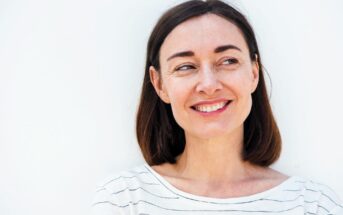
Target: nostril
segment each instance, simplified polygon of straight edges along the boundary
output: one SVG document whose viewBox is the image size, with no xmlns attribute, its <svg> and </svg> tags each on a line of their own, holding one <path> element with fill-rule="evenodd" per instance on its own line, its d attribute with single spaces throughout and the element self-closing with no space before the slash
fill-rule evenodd
<svg viewBox="0 0 343 215">
<path fill-rule="evenodd" d="M 216 80 L 203 80 L 199 82 L 196 88 L 197 92 L 200 92 L 211 95 L 212 94 L 216 92 L 221 90 L 223 88 L 221 84 L 221 83 Z"/>
</svg>

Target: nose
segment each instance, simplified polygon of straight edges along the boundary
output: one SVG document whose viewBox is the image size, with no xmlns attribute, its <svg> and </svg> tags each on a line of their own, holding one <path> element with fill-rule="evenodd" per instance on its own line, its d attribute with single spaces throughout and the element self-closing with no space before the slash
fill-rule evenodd
<svg viewBox="0 0 343 215">
<path fill-rule="evenodd" d="M 196 91 L 199 93 L 208 95 L 212 95 L 219 91 L 223 88 L 221 82 L 219 78 L 219 74 L 218 73 L 215 69 L 210 66 L 206 66 L 199 70 L 198 77 L 198 82 L 196 87 Z"/>
</svg>

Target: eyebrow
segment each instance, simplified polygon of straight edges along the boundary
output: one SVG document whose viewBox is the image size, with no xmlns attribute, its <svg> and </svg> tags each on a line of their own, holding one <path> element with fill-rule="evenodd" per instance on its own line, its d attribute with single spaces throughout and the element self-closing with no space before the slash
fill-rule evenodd
<svg viewBox="0 0 343 215">
<path fill-rule="evenodd" d="M 214 53 L 218 53 L 223 52 L 227 50 L 232 49 L 240 51 L 242 50 L 240 49 L 236 46 L 232 45 L 224 45 L 222 46 L 218 46 L 218 47 L 214 49 Z M 194 52 L 192 51 L 181 51 L 183 52 L 179 52 L 174 54 L 170 56 L 167 60 L 168 61 L 174 58 L 179 57 L 185 57 L 194 56 Z"/>
<path fill-rule="evenodd" d="M 214 51 L 214 53 L 218 53 L 223 52 L 229 49 L 234 49 L 240 51 L 242 50 L 240 49 L 236 46 L 232 45 L 224 45 L 222 46 L 217 47 Z"/>
</svg>

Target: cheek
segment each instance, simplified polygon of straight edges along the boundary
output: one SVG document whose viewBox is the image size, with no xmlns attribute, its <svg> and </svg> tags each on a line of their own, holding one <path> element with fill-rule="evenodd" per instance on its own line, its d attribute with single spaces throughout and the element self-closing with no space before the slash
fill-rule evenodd
<svg viewBox="0 0 343 215">
<path fill-rule="evenodd" d="M 179 125 L 180 127 L 184 128 L 184 126 L 188 118 L 188 109 L 191 104 L 189 100 L 192 89 L 190 84 L 184 83 L 181 81 L 172 81 L 174 82 L 169 82 L 168 89 L 167 89 L 171 107 L 173 115 L 176 121 Z"/>
<path fill-rule="evenodd" d="M 249 73 L 246 69 L 242 70 L 238 70 L 233 72 L 228 76 L 226 78 L 226 86 L 233 94 L 236 100 L 234 108 L 236 113 L 239 121 L 244 121 L 250 113 L 252 104 L 251 89 L 251 80 L 249 74 Z"/>
<path fill-rule="evenodd" d="M 173 80 L 171 79 L 170 78 L 166 84 L 166 90 L 172 106 L 178 107 L 183 105 L 187 102 L 187 98 L 189 95 L 191 91 L 191 84 L 188 82 L 181 79 L 175 78 Z"/>
<path fill-rule="evenodd" d="M 251 94 L 250 90 L 252 82 L 248 71 L 244 70 L 238 70 L 234 71 L 230 72 L 232 73 L 226 74 L 222 77 L 227 88 L 231 89 L 238 98 L 241 97 L 245 97 L 250 95 Z"/>
<path fill-rule="evenodd" d="M 188 120 L 186 108 L 187 108 L 184 104 L 181 98 L 179 96 L 179 99 L 175 100 L 172 101 L 171 104 L 172 113 L 175 120 L 180 127 L 184 129 L 186 128 L 188 123 L 187 122 Z"/>
</svg>

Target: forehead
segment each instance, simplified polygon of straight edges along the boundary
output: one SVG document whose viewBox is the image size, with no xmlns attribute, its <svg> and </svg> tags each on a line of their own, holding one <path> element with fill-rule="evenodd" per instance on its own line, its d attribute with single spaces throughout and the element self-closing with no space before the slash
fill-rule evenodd
<svg viewBox="0 0 343 215">
<path fill-rule="evenodd" d="M 207 14 L 198 17 L 192 18 L 182 23 L 173 29 L 167 37 L 161 47 L 160 53 L 161 59 L 165 59 L 171 54 L 175 52 L 180 51 L 191 50 L 199 54 L 204 53 L 209 51 L 213 52 L 213 48 L 223 45 L 234 45 L 241 49 L 244 52 L 248 52 L 248 48 L 244 39 L 243 35 L 238 27 L 233 24 L 229 21 L 217 15 L 211 14 Z"/>
</svg>

